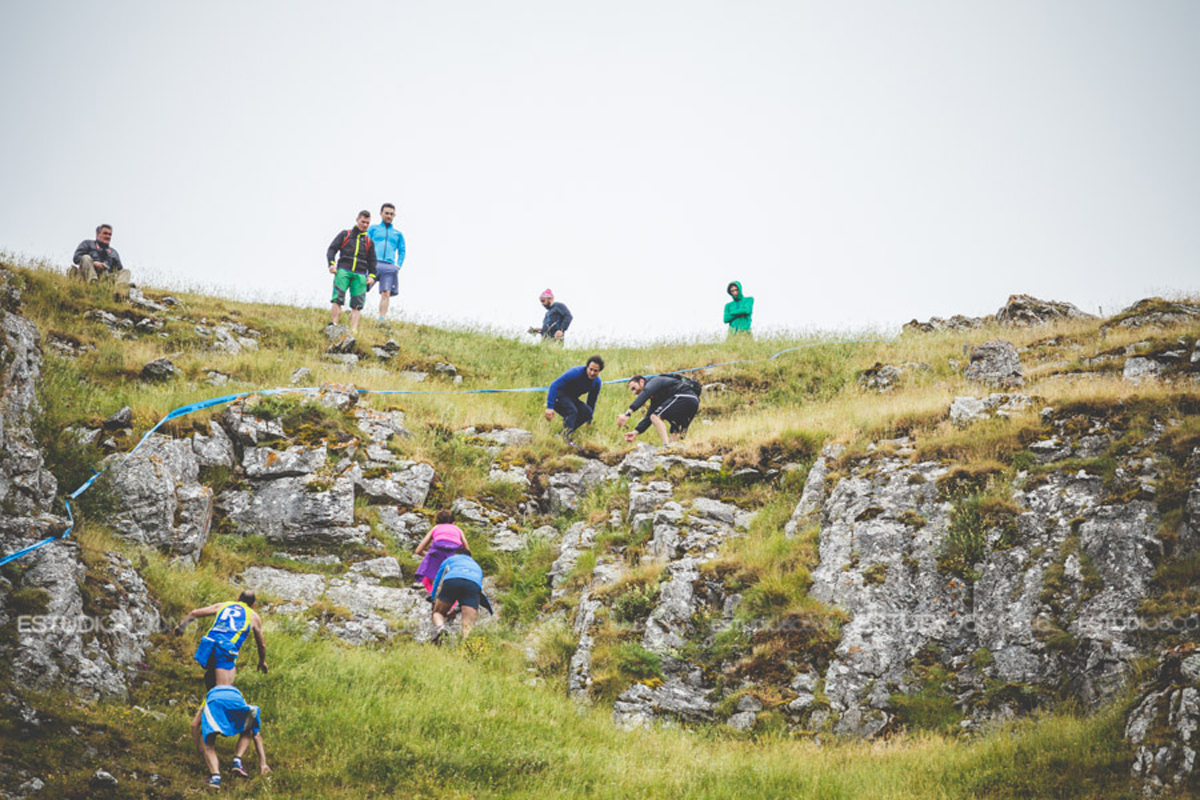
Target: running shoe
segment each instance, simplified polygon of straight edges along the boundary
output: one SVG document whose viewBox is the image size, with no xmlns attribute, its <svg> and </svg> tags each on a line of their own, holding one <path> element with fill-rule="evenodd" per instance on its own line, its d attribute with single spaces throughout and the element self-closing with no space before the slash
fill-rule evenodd
<svg viewBox="0 0 1200 800">
<path fill-rule="evenodd" d="M 232 765 L 232 772 L 236 775 L 243 778 L 248 778 L 249 774 L 245 769 L 240 758 L 234 757 Z"/>
<path fill-rule="evenodd" d="M 215 775 L 212 775 L 206 785 L 206 787 L 217 792 L 221 789 L 221 778 L 219 774 Z"/>
</svg>

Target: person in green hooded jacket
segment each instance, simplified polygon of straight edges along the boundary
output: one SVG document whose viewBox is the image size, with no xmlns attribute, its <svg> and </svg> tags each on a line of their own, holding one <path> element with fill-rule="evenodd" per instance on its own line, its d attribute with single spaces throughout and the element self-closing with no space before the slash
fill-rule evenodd
<svg viewBox="0 0 1200 800">
<path fill-rule="evenodd" d="M 741 284 L 738 280 L 728 283 L 727 292 L 733 299 L 724 306 L 724 322 L 729 325 L 729 333 L 749 333 L 751 326 L 751 318 L 754 300 L 752 297 L 744 297 Z"/>
</svg>

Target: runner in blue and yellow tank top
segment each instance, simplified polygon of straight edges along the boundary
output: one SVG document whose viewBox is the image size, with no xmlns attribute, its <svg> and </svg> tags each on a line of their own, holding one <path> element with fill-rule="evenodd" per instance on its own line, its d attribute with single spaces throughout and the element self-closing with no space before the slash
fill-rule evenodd
<svg viewBox="0 0 1200 800">
<path fill-rule="evenodd" d="M 241 646 L 250 633 L 254 635 L 259 657 L 257 668 L 265 674 L 267 670 L 265 642 L 263 638 L 261 618 L 253 609 L 256 597 L 251 589 L 242 592 L 236 602 L 220 603 L 191 611 L 174 630 L 176 635 L 182 635 L 187 625 L 194 619 L 215 615 L 216 620 L 200 642 L 193 659 L 206 670 L 205 683 L 209 689 L 216 685 L 233 685 L 236 675 L 236 663 Z"/>
</svg>

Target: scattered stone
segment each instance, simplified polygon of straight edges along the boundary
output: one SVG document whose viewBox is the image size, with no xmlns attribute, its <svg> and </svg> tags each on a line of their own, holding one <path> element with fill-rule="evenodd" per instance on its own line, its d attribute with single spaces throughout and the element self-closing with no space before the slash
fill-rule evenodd
<svg viewBox="0 0 1200 800">
<path fill-rule="evenodd" d="M 959 427 L 966 427 L 980 420 L 995 416 L 1010 417 L 1030 409 L 1032 405 L 1031 397 L 1023 394 L 1015 394 L 993 393 L 983 399 L 969 396 L 956 397 L 951 404 L 949 414 L 952 423 Z"/>
<path fill-rule="evenodd" d="M 1122 379 L 1128 382 L 1137 384 L 1149 379 L 1155 379 L 1161 376 L 1164 371 L 1164 366 L 1157 360 L 1144 357 L 1128 357 L 1125 362 L 1122 374 Z"/>
<path fill-rule="evenodd" d="M 132 409 L 126 405 L 101 423 L 104 430 L 115 430 L 128 429 L 132 427 Z"/>
<path fill-rule="evenodd" d="M 326 354 L 353 354 L 357 345 L 356 339 L 348 332 L 345 336 L 333 342 L 326 350 Z"/>
<path fill-rule="evenodd" d="M 291 385 L 301 385 L 312 380 L 312 373 L 310 369 L 302 366 L 294 370 L 290 378 Z"/>
<path fill-rule="evenodd" d="M 922 323 L 915 319 L 903 325 L 903 331 L 926 333 L 946 331 L 963 331 L 977 329 L 992 321 L 992 318 L 973 318 L 960 315 L 956 315 L 948 319 L 933 317 L 927 322 Z"/>
<path fill-rule="evenodd" d="M 68 335 L 51 332 L 46 337 L 46 344 L 61 355 L 73 358 L 95 350 L 95 346 L 84 342 Z"/>
<path fill-rule="evenodd" d="M 119 785 L 118 779 L 108 772 L 102 769 L 96 771 L 89 781 L 90 788 L 101 791 L 106 791 L 114 789 Z"/>
<path fill-rule="evenodd" d="M 161 304 L 153 301 L 146 297 L 140 288 L 135 287 L 131 287 L 129 291 L 129 301 L 131 305 L 152 311 L 159 312 L 165 312 L 169 310 L 167 306 Z"/>
<path fill-rule="evenodd" d="M 394 339 L 390 339 L 382 345 L 373 346 L 372 351 L 374 355 L 382 360 L 389 360 L 397 355 L 400 349 L 398 344 Z"/>
<path fill-rule="evenodd" d="M 321 384 L 320 390 L 315 401 L 322 405 L 333 408 L 341 412 L 346 413 L 356 406 L 360 397 L 358 389 L 352 384 L 336 384 L 328 382 Z"/>
<path fill-rule="evenodd" d="M 324 332 L 328 341 L 335 343 L 340 342 L 350 335 L 350 330 L 346 325 L 340 324 L 335 325 L 331 323 L 325 327 Z"/>
<path fill-rule="evenodd" d="M 219 386 L 223 386 L 229 383 L 231 376 L 218 370 L 206 370 L 207 377 L 205 382 L 215 387 Z"/>
<path fill-rule="evenodd" d="M 457 368 L 452 364 L 441 362 L 437 362 L 434 366 L 434 372 L 440 375 L 448 377 L 455 377 L 458 373 Z"/>
<path fill-rule="evenodd" d="M 473 434 L 477 437 L 504 447 L 530 445 L 533 441 L 533 436 L 530 431 L 517 428 L 509 428 L 507 429 L 497 429 L 485 432 Z"/>
<path fill-rule="evenodd" d="M 898 385 L 904 374 L 904 370 L 894 365 L 887 365 L 877 362 L 874 366 L 864 371 L 858 378 L 858 385 L 864 389 L 870 389 L 880 392 L 886 392 Z"/>
<path fill-rule="evenodd" d="M 399 378 L 415 382 L 423 382 L 428 378 L 428 373 L 419 371 L 407 370 L 403 370 L 398 373 Z"/>
<path fill-rule="evenodd" d="M 489 471 L 489 481 L 494 482 L 515 484 L 525 489 L 530 488 L 531 484 L 525 468 L 518 465 L 512 465 L 505 469 L 496 464 L 492 464 Z"/>
<path fill-rule="evenodd" d="M 152 382 L 162 382 L 170 380 L 181 374 L 180 370 L 173 364 L 169 358 L 163 357 L 152 360 L 144 365 L 141 371 L 140 376 L 142 380 Z"/>
</svg>

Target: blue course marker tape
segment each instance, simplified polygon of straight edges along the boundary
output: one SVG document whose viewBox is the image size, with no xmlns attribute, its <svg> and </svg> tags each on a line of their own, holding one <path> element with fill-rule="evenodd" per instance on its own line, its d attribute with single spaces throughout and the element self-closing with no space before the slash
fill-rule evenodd
<svg viewBox="0 0 1200 800">
<path fill-rule="evenodd" d="M 170 411 L 143 435 L 136 446 L 128 452 L 120 462 L 97 472 L 64 499 L 70 524 L 62 534 L 46 538 L 34 544 L 0 558 L 0 566 L 10 563 L 54 541 L 67 538 L 75 526 L 70 501 L 77 498 L 108 470 L 123 466 L 152 435 L 166 422 L 203 410 L 228 403 L 252 395 L 272 395 L 290 393 L 309 393 L 321 391 L 320 387 L 291 387 L 241 392 L 184 405 Z M 380 390 L 358 389 L 359 394 L 398 395 L 448 395 L 526 393 L 548 391 L 550 386 L 498 389 L 450 390 Z M 746 359 L 715 363 L 689 368 L 669 371 L 674 375 L 732 365 L 757 363 L 774 360 L 784 354 L 804 349 L 835 344 L 847 344 L 886 341 L 879 339 L 856 339 L 811 343 L 781 350 L 765 359 Z M 604 381 L 604 385 L 628 383 L 629 377 Z M 650 373 L 648 377 L 668 373 Z"/>
</svg>

